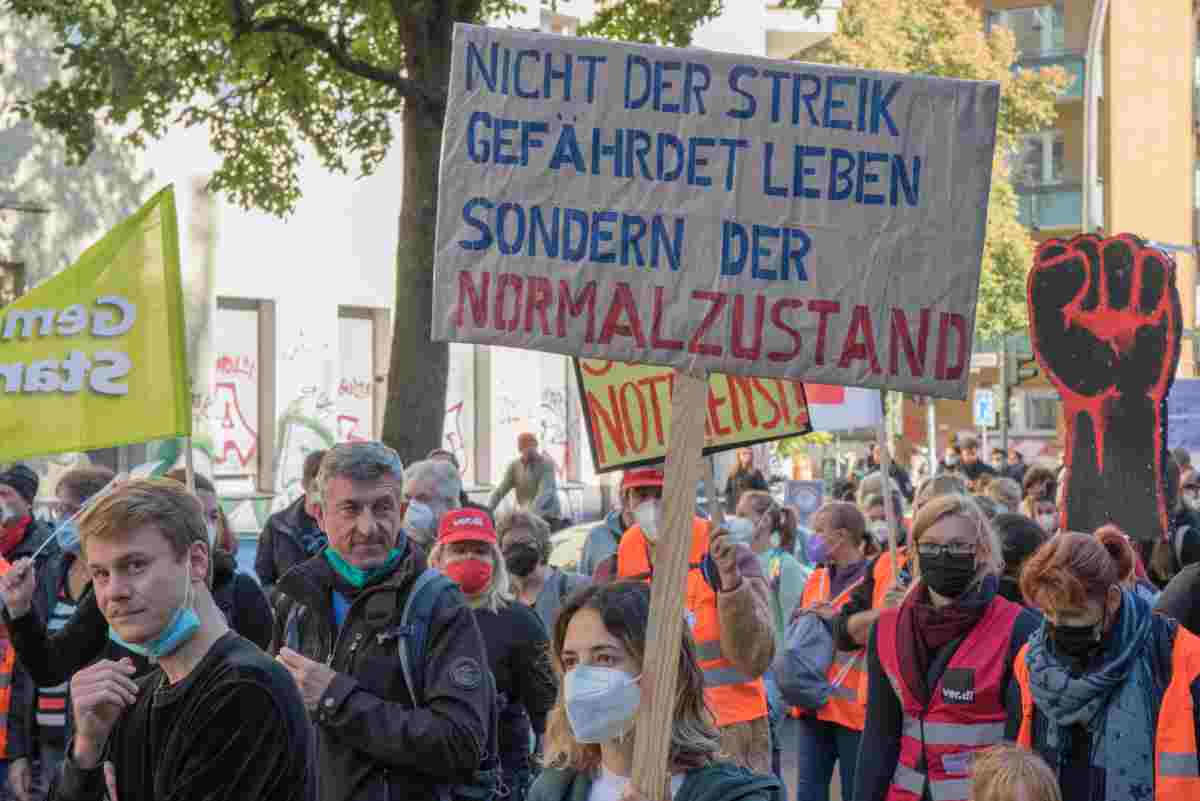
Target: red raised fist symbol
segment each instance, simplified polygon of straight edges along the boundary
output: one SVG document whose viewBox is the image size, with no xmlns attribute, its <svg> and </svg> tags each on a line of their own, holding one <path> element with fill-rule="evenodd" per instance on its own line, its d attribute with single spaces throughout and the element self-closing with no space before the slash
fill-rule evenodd
<svg viewBox="0 0 1200 801">
<path fill-rule="evenodd" d="M 1067 486 L 1063 526 L 1088 533 L 1111 521 L 1136 540 L 1158 539 L 1168 524 L 1164 488 L 1166 448 L 1166 401 L 1180 353 L 1181 315 L 1173 261 L 1131 234 L 1103 239 L 1087 233 L 1067 241 L 1052 239 L 1040 246 L 1027 284 L 1031 337 L 1036 357 L 1063 399 L 1067 428 Z"/>
</svg>

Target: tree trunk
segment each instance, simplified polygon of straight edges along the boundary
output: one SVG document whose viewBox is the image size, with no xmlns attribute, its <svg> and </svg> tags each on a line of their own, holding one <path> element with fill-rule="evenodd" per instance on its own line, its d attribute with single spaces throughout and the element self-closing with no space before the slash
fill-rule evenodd
<svg viewBox="0 0 1200 801">
<path fill-rule="evenodd" d="M 449 361 L 448 344 L 431 342 L 433 268 L 443 114 L 409 101 L 402 117 L 403 175 L 398 247 L 394 324 L 383 435 L 384 442 L 396 449 L 406 464 L 420 460 L 442 443 Z M 416 45 L 421 58 L 409 60 L 409 75 L 430 85 L 446 86 L 450 52 L 449 28 L 443 36 L 434 36 Z"/>
</svg>

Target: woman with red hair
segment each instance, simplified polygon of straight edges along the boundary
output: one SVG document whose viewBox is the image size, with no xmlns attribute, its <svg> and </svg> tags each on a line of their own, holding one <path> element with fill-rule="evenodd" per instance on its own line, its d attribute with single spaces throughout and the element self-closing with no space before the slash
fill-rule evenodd
<svg viewBox="0 0 1200 801">
<path fill-rule="evenodd" d="M 1127 586 L 1135 570 L 1135 554 L 1129 541 L 1116 530 L 1101 530 L 1095 536 L 1064 532 L 1045 543 L 1025 566 L 1020 584 L 1026 599 L 1044 613 L 1045 620 L 1016 659 L 1014 670 L 1021 692 L 1021 723 L 1017 742 L 1038 752 L 1056 772 L 1065 801 L 1182 801 L 1200 798 L 1200 759 L 1197 755 L 1200 727 L 1200 641 L 1173 620 L 1153 613 L 1150 604 Z"/>
</svg>

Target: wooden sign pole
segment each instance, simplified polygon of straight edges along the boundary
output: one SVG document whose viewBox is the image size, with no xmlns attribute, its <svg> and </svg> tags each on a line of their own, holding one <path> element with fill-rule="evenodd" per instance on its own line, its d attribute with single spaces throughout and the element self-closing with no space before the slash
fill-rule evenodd
<svg viewBox="0 0 1200 801">
<path fill-rule="evenodd" d="M 668 801 L 669 757 L 682 634 L 684 626 L 684 600 L 697 484 L 700 479 L 707 407 L 708 381 L 705 374 L 676 371 L 673 386 L 670 433 L 665 467 L 664 518 L 653 558 L 653 575 L 646 651 L 642 667 L 643 687 L 648 680 L 652 687 L 649 705 L 643 704 L 637 722 L 632 783 L 650 801 Z M 709 496 L 713 499 L 709 469 Z"/>
<path fill-rule="evenodd" d="M 891 468 L 890 441 L 887 429 L 887 416 L 886 403 L 877 428 L 877 440 L 881 447 L 880 468 L 882 475 L 882 494 L 884 501 L 885 516 L 888 532 L 888 546 L 892 565 L 893 587 L 900 588 L 900 572 L 897 551 L 897 527 L 899 523 L 895 518 L 890 472 Z M 883 403 L 887 393 L 881 391 L 881 403 Z"/>
</svg>

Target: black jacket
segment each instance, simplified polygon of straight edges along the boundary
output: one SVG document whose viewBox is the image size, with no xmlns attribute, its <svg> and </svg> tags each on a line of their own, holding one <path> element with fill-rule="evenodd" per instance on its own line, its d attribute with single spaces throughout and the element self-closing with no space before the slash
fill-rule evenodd
<svg viewBox="0 0 1200 801">
<path fill-rule="evenodd" d="M 47 632 L 49 583 L 65 576 L 64 561 L 55 550 L 56 568 L 50 562 L 39 569 L 39 583 L 46 582 L 35 593 L 33 607 L 29 613 L 13 621 L 5 608 L 2 615 L 20 659 L 37 686 L 53 686 L 69 680 L 74 673 L 98 660 L 131 658 L 140 676 L 151 668 L 146 660 L 114 643 L 108 636 L 108 625 L 97 603 L 93 587 L 89 584 L 80 598 L 74 615 L 57 632 Z M 219 549 L 213 552 L 214 569 L 212 594 L 217 605 L 225 614 L 230 627 L 265 650 L 269 647 L 272 629 L 271 608 L 251 577 L 234 572 L 236 565 L 232 556 Z"/>
<path fill-rule="evenodd" d="M 495 706 L 495 695 L 484 673 L 488 666 L 483 641 L 472 612 L 458 592 L 444 594 L 431 619 L 425 664 L 412 668 L 424 672 L 426 706 L 415 708 L 400 667 L 399 648 L 402 641 L 399 621 L 413 583 L 428 565 L 423 554 L 412 547 L 391 576 L 358 592 L 340 579 L 322 555 L 308 560 L 282 576 L 276 588 L 274 653 L 288 638 L 289 627 L 294 627 L 299 651 L 308 658 L 328 664 L 338 673 L 312 714 L 316 732 L 321 801 L 435 800 L 438 786 L 469 781 L 479 767 L 489 732 L 484 718 Z M 353 600 L 339 631 L 334 624 L 334 590 Z"/>
<path fill-rule="evenodd" d="M 320 530 L 316 521 L 305 512 L 305 497 L 301 496 L 288 507 L 270 516 L 259 536 L 255 560 L 255 571 L 264 589 L 269 593 L 273 586 L 288 570 L 312 557 L 328 540 Z"/>
<path fill-rule="evenodd" d="M 1194 634 L 1200 635 L 1200 564 L 1193 564 L 1180 571 L 1170 582 L 1159 597 L 1155 611 L 1179 621 L 1182 626 Z"/>
<path fill-rule="evenodd" d="M 22 757 L 34 757 L 37 751 L 36 730 L 37 683 L 22 659 L 18 648 L 10 679 L 10 689 L 7 715 L 3 723 L 7 733 L 6 745 L 0 757 L 9 760 Z M 33 555 L 52 535 L 52 531 L 48 525 L 34 518 L 28 524 L 23 538 L 6 557 L 10 563 Z M 35 572 L 41 574 L 46 564 L 58 560 L 60 553 L 57 544 L 51 544 L 41 551 L 35 563 Z M 36 606 L 39 594 L 35 591 L 34 602 Z"/>
<path fill-rule="evenodd" d="M 273 613 L 266 595 L 251 576 L 238 572 L 235 558 L 224 550 L 213 549 L 213 581 L 212 592 L 215 603 L 225 615 L 230 627 L 264 651 L 269 650 L 273 629 Z"/>
</svg>

